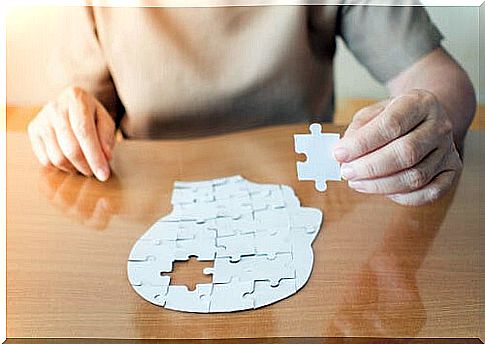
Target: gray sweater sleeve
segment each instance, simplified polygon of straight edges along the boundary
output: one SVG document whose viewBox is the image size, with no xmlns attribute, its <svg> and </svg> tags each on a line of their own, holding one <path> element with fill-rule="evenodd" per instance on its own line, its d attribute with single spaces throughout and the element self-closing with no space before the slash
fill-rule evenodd
<svg viewBox="0 0 485 344">
<path fill-rule="evenodd" d="M 443 36 L 437 28 L 431 21 L 423 6 L 384 6 L 348 5 L 340 7 L 337 32 L 360 63 L 364 65 L 377 80 L 384 83 L 388 81 L 427 54 L 440 46 Z"/>
</svg>

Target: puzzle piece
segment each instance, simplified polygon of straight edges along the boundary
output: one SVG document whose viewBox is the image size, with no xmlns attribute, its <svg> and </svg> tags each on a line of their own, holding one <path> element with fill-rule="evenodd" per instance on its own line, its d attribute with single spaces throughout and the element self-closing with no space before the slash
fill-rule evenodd
<svg viewBox="0 0 485 344">
<path fill-rule="evenodd" d="M 301 289 L 308 280 L 312 270 L 313 266 L 314 257 L 313 250 L 304 249 L 312 243 L 315 237 L 316 233 L 308 233 L 304 227 L 299 228 L 295 228 L 292 232 L 293 237 L 292 244 L 292 255 L 296 273 L 296 285 L 297 289 Z"/>
<path fill-rule="evenodd" d="M 218 218 L 214 220 L 213 224 L 212 224 L 207 228 L 210 230 L 214 232 L 217 238 L 219 238 L 236 235 L 239 231 L 234 227 L 233 223 L 237 221 L 239 221 L 231 218 Z"/>
<path fill-rule="evenodd" d="M 162 262 L 161 265 L 159 261 L 153 260 L 149 260 L 145 261 L 128 261 L 128 275 L 131 286 L 153 286 L 168 285 L 169 281 L 170 281 L 168 276 L 162 276 L 161 274 L 164 272 L 168 272 L 172 271 L 172 262 Z"/>
<path fill-rule="evenodd" d="M 295 195 L 293 191 L 289 186 L 285 185 L 269 185 L 268 189 L 263 187 L 263 191 L 259 192 L 255 191 L 250 191 L 250 195 L 253 201 L 258 202 L 264 202 L 267 204 L 267 208 L 275 209 L 280 208 L 290 208 L 299 207 L 300 203 L 298 199 Z M 250 184 L 254 184 L 250 188 L 250 190 L 257 190 L 255 182 Z"/>
<path fill-rule="evenodd" d="M 200 202 L 209 202 L 214 201 L 213 189 L 212 185 L 207 187 L 191 188 L 181 188 L 181 187 L 173 189 L 172 202 L 173 205 L 190 204 Z"/>
<path fill-rule="evenodd" d="M 251 256 L 243 257 L 237 262 L 232 262 L 227 258 L 216 258 L 213 268 L 207 268 L 203 270 L 204 274 L 213 274 L 213 283 L 228 283 L 232 280 L 237 280 L 241 282 L 252 281 L 269 281 L 272 286 L 277 286 L 282 279 L 295 279 L 295 267 L 294 267 L 291 253 L 285 253 L 279 254 L 273 259 L 269 259 L 268 256 Z"/>
<path fill-rule="evenodd" d="M 255 212 L 254 215 L 255 220 L 259 223 L 264 230 L 262 231 L 268 231 L 266 230 L 273 231 L 272 228 L 281 228 L 290 227 L 290 218 L 289 213 L 287 208 L 278 208 L 276 209 L 269 209 L 265 211 L 259 212 Z"/>
<path fill-rule="evenodd" d="M 178 204 L 174 204 L 172 213 L 161 220 L 161 222 L 175 222 L 186 221 L 200 223 L 204 223 L 218 218 L 227 217 L 235 219 L 238 219 L 247 214 L 252 214 L 253 210 L 253 206 L 249 197 L 245 198 L 238 198 L 229 202 L 225 201 L 204 202 L 198 203 Z"/>
<path fill-rule="evenodd" d="M 244 178 L 238 175 L 234 176 L 218 178 L 210 180 L 196 181 L 175 181 L 174 185 L 174 189 L 193 189 L 191 190 L 202 188 L 215 187 L 217 186 L 240 181 L 244 181 Z"/>
<path fill-rule="evenodd" d="M 213 288 L 210 303 L 210 312 L 223 312 L 241 310 L 250 309 L 254 308 L 254 300 L 251 295 L 254 289 L 254 281 L 247 281 L 243 282 L 235 280 L 231 280 L 229 283 L 221 284 L 213 284 Z"/>
<path fill-rule="evenodd" d="M 278 285 L 274 286 L 273 287 L 269 281 L 255 281 L 253 293 L 249 295 L 251 295 L 254 302 L 254 308 L 258 308 L 272 303 L 274 299 L 281 300 L 295 293 L 297 290 L 295 282 L 295 279 L 281 279 Z"/>
<path fill-rule="evenodd" d="M 135 291 L 141 296 L 150 302 L 158 306 L 165 306 L 169 284 L 157 286 L 143 285 L 137 286 L 139 285 L 132 285 Z"/>
<path fill-rule="evenodd" d="M 216 247 L 216 238 L 214 237 L 197 236 L 193 239 L 181 240 L 177 240 L 175 243 L 176 246 L 175 251 L 175 256 L 176 260 L 188 260 L 190 256 L 196 256 L 198 261 L 210 261 L 215 259 L 216 253 L 218 251 L 218 247 Z"/>
<path fill-rule="evenodd" d="M 309 180 L 314 180 L 317 191 L 325 191 L 327 187 L 326 180 L 337 181 L 341 181 L 340 164 L 334 159 L 332 151 L 333 148 L 340 138 L 339 134 L 330 133 L 328 134 L 323 134 L 321 125 L 317 123 L 312 123 L 309 128 L 311 134 L 298 134 L 294 135 L 295 151 L 300 154 L 305 154 L 308 159 L 304 162 L 297 161 L 298 180 L 302 181 Z"/>
<path fill-rule="evenodd" d="M 291 228 L 304 228 L 306 233 L 310 234 L 312 233 L 317 234 L 320 228 L 322 222 L 323 216 L 322 212 L 320 210 L 313 208 L 301 208 L 296 211 L 289 211 L 290 225 Z"/>
<path fill-rule="evenodd" d="M 255 236 L 252 234 L 240 234 L 232 236 L 220 238 L 216 238 L 216 247 L 217 245 L 216 256 L 219 258 L 229 258 L 233 262 L 239 261 L 241 258 L 241 256 L 252 255 L 256 254 Z"/>
<path fill-rule="evenodd" d="M 139 240 L 153 240 L 170 241 L 192 239 L 196 236 L 201 236 L 214 237 L 217 235 L 209 229 L 215 225 L 211 224 L 215 220 L 207 220 L 207 221 L 200 223 L 196 221 L 177 221 L 179 222 L 157 221 Z"/>
<path fill-rule="evenodd" d="M 162 262 L 171 262 L 175 257 L 175 250 L 176 246 L 174 241 L 167 241 L 155 239 L 151 240 L 138 240 L 133 247 L 130 253 L 128 260 L 131 261 L 137 261 L 158 260 L 162 265 Z"/>
<path fill-rule="evenodd" d="M 216 237 L 216 233 L 211 230 L 212 223 L 216 220 L 209 220 L 203 223 L 191 222 L 182 222 L 178 233 L 177 240 L 182 240 L 195 239 L 196 237 L 203 238 L 209 238 L 213 239 Z"/>
<path fill-rule="evenodd" d="M 189 291 L 186 285 L 172 285 L 168 286 L 168 290 L 166 298 L 165 308 L 175 310 L 181 310 L 190 312 L 205 313 L 209 312 L 209 307 L 211 300 L 211 296 L 213 285 L 211 284 L 197 284 L 195 291 Z"/>
<path fill-rule="evenodd" d="M 273 233 L 271 232 L 264 232 L 256 233 L 255 237 L 256 249 L 256 253 L 260 255 L 265 255 L 271 260 L 275 259 L 277 254 L 286 253 L 291 254 L 292 250 L 292 237 L 290 236 L 290 232 L 287 227 L 280 229 L 282 230 Z"/>
<path fill-rule="evenodd" d="M 244 234 L 255 234 L 261 232 L 268 232 L 274 230 L 276 234 L 277 228 L 269 228 L 264 226 L 260 221 L 256 220 L 252 217 L 249 219 L 239 219 L 231 222 L 232 229 L 235 233 Z"/>
<path fill-rule="evenodd" d="M 249 192 L 247 188 L 247 183 L 242 179 L 233 179 L 235 180 L 230 180 L 224 184 L 218 186 L 214 188 L 214 198 L 218 201 L 230 199 L 244 198 L 250 196 Z"/>
<path fill-rule="evenodd" d="M 172 205 L 184 205 L 196 203 L 210 202 L 232 198 L 236 198 L 249 196 L 246 186 L 247 182 L 240 176 L 232 176 L 234 177 L 220 178 L 209 181 L 187 182 L 175 182 L 172 198 Z"/>
</svg>

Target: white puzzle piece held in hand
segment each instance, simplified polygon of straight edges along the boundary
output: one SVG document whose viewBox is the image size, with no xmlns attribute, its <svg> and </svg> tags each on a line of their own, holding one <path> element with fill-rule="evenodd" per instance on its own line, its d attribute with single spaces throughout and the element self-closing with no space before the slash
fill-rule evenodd
<svg viewBox="0 0 485 344">
<path fill-rule="evenodd" d="M 311 134 L 298 134 L 294 135 L 295 149 L 296 153 L 307 155 L 307 160 L 304 162 L 297 161 L 297 166 L 298 180 L 303 181 L 311 180 L 315 181 L 315 186 L 317 190 L 323 192 L 327 189 L 326 181 L 341 181 L 340 165 L 335 159 L 332 152 L 333 148 L 340 138 L 339 134 L 331 133 L 326 134 L 322 133 L 322 129 L 321 125 L 317 123 L 312 123 L 309 128 Z"/>
<path fill-rule="evenodd" d="M 144 299 L 156 305 L 179 311 L 204 313 L 237 311 L 261 307 L 281 300 L 297 292 L 309 279 L 313 265 L 312 243 L 319 231 L 323 215 L 319 209 L 301 207 L 298 199 L 290 187 L 283 185 L 252 183 L 238 176 L 200 182 L 176 182 L 172 199 L 173 211 L 156 222 L 134 245 L 128 259 L 128 277 L 133 289 Z M 174 262 L 187 260 L 193 255 L 199 260 L 214 261 L 213 267 L 204 269 L 203 273 L 212 275 L 212 284 L 197 284 L 195 291 L 188 290 L 187 286 L 171 284 L 170 278 L 162 274 L 171 271 Z"/>
</svg>

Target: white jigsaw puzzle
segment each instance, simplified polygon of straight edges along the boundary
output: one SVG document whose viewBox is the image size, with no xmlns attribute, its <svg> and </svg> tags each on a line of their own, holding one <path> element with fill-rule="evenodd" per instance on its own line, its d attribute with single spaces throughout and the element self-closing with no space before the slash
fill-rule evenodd
<svg viewBox="0 0 485 344">
<path fill-rule="evenodd" d="M 340 165 L 335 159 L 332 152 L 333 148 L 340 138 L 340 134 L 330 133 L 322 133 L 322 127 L 319 123 L 314 123 L 309 126 L 310 134 L 298 134 L 294 135 L 295 149 L 296 153 L 305 154 L 308 159 L 304 162 L 297 161 L 297 168 L 298 180 L 303 181 L 311 180 L 315 181 L 315 186 L 317 190 L 322 192 L 326 190 L 327 186 L 326 181 L 341 181 Z"/>
<path fill-rule="evenodd" d="M 302 207 L 292 188 L 282 185 L 252 183 L 239 176 L 199 182 L 176 182 L 172 198 L 173 212 L 159 220 L 140 237 L 131 250 L 128 261 L 128 278 L 134 290 L 144 299 L 156 305 L 179 311 L 203 313 L 226 312 L 258 308 L 286 298 L 301 289 L 309 279 L 313 265 L 312 243 L 319 231 L 322 220 L 322 213 L 319 209 Z M 169 277 L 162 274 L 172 271 L 174 262 L 187 260 L 193 255 L 199 260 L 214 261 L 214 267 L 204 269 L 203 273 L 212 275 L 212 284 L 197 284 L 195 290 L 191 291 L 185 285 L 172 285 Z"/>
</svg>

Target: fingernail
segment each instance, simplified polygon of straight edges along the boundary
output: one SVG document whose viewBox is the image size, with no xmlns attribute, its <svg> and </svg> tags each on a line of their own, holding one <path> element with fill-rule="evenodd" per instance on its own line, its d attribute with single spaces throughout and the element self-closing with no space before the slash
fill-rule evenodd
<svg viewBox="0 0 485 344">
<path fill-rule="evenodd" d="M 344 179 L 349 180 L 355 178 L 356 176 L 355 172 L 353 168 L 349 166 L 345 166 L 341 168 L 341 174 Z"/>
<path fill-rule="evenodd" d="M 339 161 L 345 161 L 348 157 L 349 155 L 347 149 L 340 147 L 338 148 L 336 148 L 333 153 L 336 160 Z"/>
<path fill-rule="evenodd" d="M 355 191 L 362 192 L 366 191 L 365 189 L 365 185 L 360 181 L 349 181 L 348 183 L 349 187 L 355 190 Z"/>
<path fill-rule="evenodd" d="M 96 174 L 96 176 L 99 180 L 104 182 L 105 181 L 109 178 L 109 170 L 104 168 L 99 168 L 101 169 L 97 169 Z"/>
</svg>

